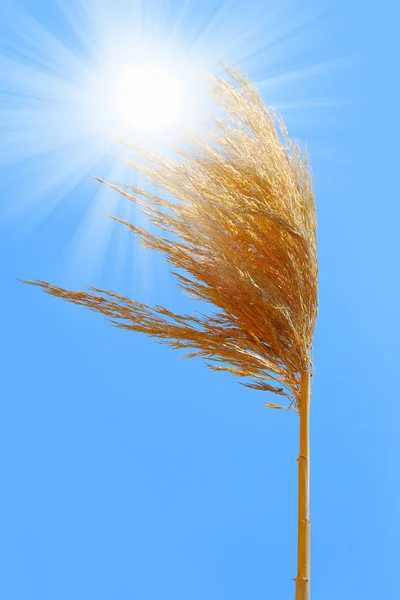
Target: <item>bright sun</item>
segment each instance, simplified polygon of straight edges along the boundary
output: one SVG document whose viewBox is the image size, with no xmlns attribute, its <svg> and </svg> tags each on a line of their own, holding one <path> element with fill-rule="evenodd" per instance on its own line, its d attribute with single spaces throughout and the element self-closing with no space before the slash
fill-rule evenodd
<svg viewBox="0 0 400 600">
<path fill-rule="evenodd" d="M 131 69 L 124 74 L 119 83 L 116 83 L 112 109 L 118 121 L 126 126 L 146 131 L 154 131 L 163 129 L 173 123 L 178 117 L 181 110 L 183 101 L 181 88 L 178 82 L 171 75 L 157 67 L 149 65 L 142 65 Z"/>
</svg>

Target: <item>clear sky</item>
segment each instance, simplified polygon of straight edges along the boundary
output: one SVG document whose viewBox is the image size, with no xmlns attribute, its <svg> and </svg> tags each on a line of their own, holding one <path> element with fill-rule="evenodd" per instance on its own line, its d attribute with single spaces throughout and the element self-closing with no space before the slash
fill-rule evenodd
<svg viewBox="0 0 400 600">
<path fill-rule="evenodd" d="M 182 361 L 179 355 L 139 335 L 118 331 L 99 316 L 19 284 L 14 277 L 38 278 L 74 288 L 94 285 L 177 310 L 186 305 L 161 258 L 138 247 L 130 233 L 104 216 L 108 213 L 140 221 L 133 208 L 89 177 L 91 173 L 113 180 L 127 177 L 99 125 L 103 117 L 78 108 L 89 82 L 102 104 L 111 83 L 100 75 L 106 62 L 109 75 L 124 61 L 142 61 L 144 54 L 171 61 L 190 88 L 192 106 L 197 93 L 192 77 L 197 68 L 218 72 L 218 60 L 241 65 L 258 85 L 267 104 L 277 107 L 293 135 L 307 145 L 314 174 L 319 223 L 320 314 L 316 332 L 311 444 L 312 597 L 319 600 L 396 598 L 400 557 L 398 352 L 399 240 L 397 41 L 396 3 L 263 1 L 129 0 L 1 0 L 0 217 L 1 345 L 0 492 L 0 597 L 6 600 L 244 600 L 286 600 L 293 598 L 296 569 L 297 418 L 294 414 L 263 409 L 261 403 L 275 398 L 241 387 L 233 377 L 208 371 L 200 361 Z"/>
</svg>

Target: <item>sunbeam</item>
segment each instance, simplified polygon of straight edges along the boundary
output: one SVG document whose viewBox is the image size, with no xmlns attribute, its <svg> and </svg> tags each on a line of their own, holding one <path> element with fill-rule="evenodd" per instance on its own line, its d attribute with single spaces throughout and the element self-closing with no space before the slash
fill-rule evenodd
<svg viewBox="0 0 400 600">
<path fill-rule="evenodd" d="M 55 5 L 35 5 L 22 0 L 8 4 L 2 23 L 1 124 L 2 145 L 0 154 L 3 194 L 9 201 L 3 204 L 2 221 L 23 217 L 25 228 L 32 229 L 39 226 L 71 194 L 94 173 L 106 179 L 115 176 L 129 182 L 129 168 L 115 156 L 126 156 L 127 150 L 118 145 L 116 139 L 123 139 L 170 152 L 193 126 L 198 128 L 211 109 L 204 91 L 205 74 L 220 72 L 219 61 L 244 67 L 251 78 L 258 82 L 268 104 L 282 106 L 297 123 L 317 98 L 319 110 L 323 109 L 324 78 L 331 68 L 344 66 L 336 57 L 321 55 L 320 63 L 311 65 L 307 55 L 313 26 L 323 10 L 320 5 L 305 13 L 293 0 L 287 0 L 278 7 L 260 2 L 249 3 L 208 0 L 201 4 L 185 0 L 172 2 L 115 0 L 111 3 L 98 0 L 61 0 Z M 83 198 L 78 208 L 81 217 L 72 220 L 80 226 L 71 230 L 70 258 L 82 269 L 104 254 L 113 223 L 104 225 L 104 212 L 118 212 L 120 200 L 113 204 L 109 190 L 96 195 L 96 186 L 90 186 L 92 196 Z M 304 79 L 308 81 L 301 91 L 295 85 Z M 328 89 L 330 106 L 336 101 Z M 18 180 L 14 176 L 16 165 L 20 166 Z"/>
</svg>

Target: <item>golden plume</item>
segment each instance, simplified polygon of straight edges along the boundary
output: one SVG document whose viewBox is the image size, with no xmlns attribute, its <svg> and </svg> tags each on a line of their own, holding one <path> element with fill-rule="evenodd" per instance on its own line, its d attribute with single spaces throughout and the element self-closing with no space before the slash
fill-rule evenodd
<svg viewBox="0 0 400 600">
<path fill-rule="evenodd" d="M 207 366 L 215 370 L 225 370 L 245 379 L 244 385 L 260 390 L 270 391 L 288 399 L 284 404 L 266 404 L 274 408 L 289 408 L 300 413 L 302 443 L 299 460 L 299 561 L 296 582 L 296 599 L 305 600 L 309 597 L 308 441 L 309 378 L 312 367 L 312 341 L 317 312 L 317 291 L 318 277 L 315 206 L 312 182 L 305 153 L 289 137 L 283 122 L 272 109 L 266 107 L 258 91 L 245 77 L 227 70 L 228 78 L 214 78 L 213 96 L 223 110 L 224 117 L 214 117 L 207 135 L 191 138 L 191 146 L 172 159 L 141 149 L 141 161 L 129 164 L 160 192 L 160 196 L 129 185 L 107 184 L 140 207 L 158 229 L 158 234 L 118 219 L 139 237 L 144 246 L 161 251 L 172 265 L 181 288 L 192 296 L 210 304 L 213 312 L 196 316 L 178 314 L 159 306 L 151 307 L 109 291 L 93 288 L 88 291 L 70 291 L 42 281 L 26 282 L 40 287 L 46 292 L 103 314 L 117 327 L 142 332 L 167 343 L 169 347 L 189 349 L 188 357 L 200 356 L 207 360 Z"/>
</svg>

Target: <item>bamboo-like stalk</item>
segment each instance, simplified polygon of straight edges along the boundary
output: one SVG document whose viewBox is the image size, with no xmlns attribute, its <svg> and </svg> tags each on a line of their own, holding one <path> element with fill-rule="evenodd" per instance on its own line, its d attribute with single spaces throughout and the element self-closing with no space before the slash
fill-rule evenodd
<svg viewBox="0 0 400 600">
<path fill-rule="evenodd" d="M 301 390 L 299 411 L 300 419 L 300 453 L 298 459 L 298 567 L 296 581 L 296 600 L 310 600 L 310 530 L 309 507 L 309 486 L 310 464 L 309 426 L 310 418 L 310 397 L 311 393 L 310 376 L 310 372 L 306 371 L 301 374 Z"/>
</svg>

